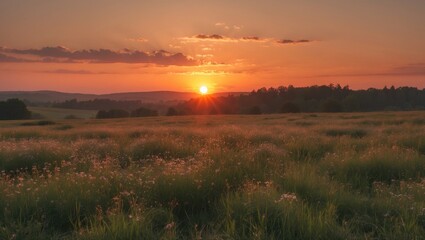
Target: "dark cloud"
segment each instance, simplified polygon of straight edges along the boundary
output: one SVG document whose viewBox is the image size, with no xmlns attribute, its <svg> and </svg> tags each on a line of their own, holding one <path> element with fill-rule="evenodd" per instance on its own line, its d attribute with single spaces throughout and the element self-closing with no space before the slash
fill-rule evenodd
<svg viewBox="0 0 425 240">
<path fill-rule="evenodd" d="M 296 44 L 309 43 L 313 41 L 305 39 L 297 40 L 285 39 L 281 40 L 273 38 L 263 38 L 256 36 L 233 37 L 226 36 L 215 34 L 207 35 L 209 34 L 199 34 L 191 37 L 183 37 L 179 39 L 184 41 L 182 42 L 190 43 L 194 43 L 204 41 L 214 42 L 218 42 L 223 43 L 221 42 L 234 43 L 243 42 L 264 43 L 268 43 L 289 44 Z"/>
<path fill-rule="evenodd" d="M 60 69 L 55 69 L 57 70 L 45 71 L 40 71 L 38 72 L 45 73 L 63 74 L 113 74 L 115 73 L 103 72 L 96 72 L 85 70 L 78 70 Z"/>
<path fill-rule="evenodd" d="M 303 39 L 299 40 L 293 40 L 287 39 L 284 39 L 280 40 L 275 41 L 280 44 L 293 44 L 308 43 L 312 41 L 310 40 Z"/>
<path fill-rule="evenodd" d="M 2 51 L 6 51 L 11 53 L 20 54 L 34 55 L 42 57 L 50 57 L 61 58 L 65 58 L 69 57 L 72 52 L 67 49 L 66 48 L 61 46 L 56 46 L 58 47 L 46 47 L 39 49 L 5 49 Z"/>
<path fill-rule="evenodd" d="M 0 53 L 0 62 L 21 62 L 24 60 L 10 56 L 5 55 Z"/>
<path fill-rule="evenodd" d="M 249 36 L 247 37 L 243 37 L 242 40 L 259 41 L 262 40 L 258 37 L 254 36 Z"/>
<path fill-rule="evenodd" d="M 191 37 L 187 37 L 179 38 L 185 42 L 189 42 L 190 43 L 203 41 L 216 42 L 226 42 L 230 43 L 245 42 L 267 42 L 271 40 L 271 39 L 266 38 L 262 39 L 262 38 L 256 36 L 236 37 L 231 37 L 215 34 L 210 35 L 206 34 L 199 34 Z"/>
<path fill-rule="evenodd" d="M 200 35 L 196 35 L 195 37 L 201 39 L 224 39 L 224 37 L 220 35 L 216 34 L 208 35 L 202 34 L 198 34 Z"/>
<path fill-rule="evenodd" d="M 175 65 L 184 66 L 197 65 L 196 61 L 180 53 L 172 53 L 162 50 L 151 52 L 144 52 L 142 51 L 125 49 L 121 51 L 116 51 L 108 49 L 94 49 L 73 51 L 61 46 L 55 47 L 46 47 L 39 49 L 0 49 L 4 52 L 22 55 L 30 55 L 40 57 L 40 62 L 75 62 L 84 61 L 94 63 L 149 63 L 161 65 Z"/>
<path fill-rule="evenodd" d="M 417 63 L 413 64 L 410 64 L 393 68 L 391 72 L 390 73 L 401 75 L 425 75 L 425 63 Z"/>
</svg>

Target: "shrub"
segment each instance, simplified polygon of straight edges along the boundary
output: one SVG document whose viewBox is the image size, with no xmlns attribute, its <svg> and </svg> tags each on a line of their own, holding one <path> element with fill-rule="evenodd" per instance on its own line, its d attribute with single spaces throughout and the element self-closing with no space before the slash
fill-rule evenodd
<svg viewBox="0 0 425 240">
<path fill-rule="evenodd" d="M 11 120 L 30 119 L 31 117 L 31 113 L 27 108 L 24 102 L 20 100 L 16 99 L 9 99 L 5 101 L 0 101 L 0 120 Z"/>
<path fill-rule="evenodd" d="M 39 120 L 41 121 L 31 122 L 26 122 L 21 124 L 21 126 L 41 126 L 52 125 L 56 124 L 55 122 L 46 120 Z"/>
<path fill-rule="evenodd" d="M 66 119 L 80 119 L 80 118 L 76 116 L 71 114 L 72 115 L 67 115 L 63 118 Z"/>
<path fill-rule="evenodd" d="M 158 112 L 155 110 L 148 109 L 148 108 L 141 107 L 131 112 L 131 117 L 145 117 L 154 116 L 158 116 Z"/>
<path fill-rule="evenodd" d="M 168 108 L 166 115 L 169 116 L 174 116 L 179 115 L 178 111 L 174 108 L 173 107 L 169 107 L 171 108 Z"/>
<path fill-rule="evenodd" d="M 126 118 L 130 116 L 130 115 L 127 111 L 119 109 L 111 109 L 113 110 L 106 111 L 102 110 L 97 113 L 96 118 L 100 119 L 115 118 Z"/>
</svg>

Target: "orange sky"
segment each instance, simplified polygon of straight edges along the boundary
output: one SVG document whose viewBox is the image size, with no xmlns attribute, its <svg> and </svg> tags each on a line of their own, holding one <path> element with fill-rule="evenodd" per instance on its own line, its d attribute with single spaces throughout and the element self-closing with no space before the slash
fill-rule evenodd
<svg viewBox="0 0 425 240">
<path fill-rule="evenodd" d="M 267 0 L 263 1 L 245 0 L 225 1 L 166 0 L 128 1 L 100 0 L 84 1 L 80 0 L 48 1 L 0 1 L 0 91 L 11 90 L 55 90 L 67 92 L 101 93 L 157 90 L 196 91 L 202 85 L 206 85 L 213 91 L 249 91 L 256 88 L 291 84 L 297 86 L 337 83 L 355 88 L 382 87 L 386 85 L 425 87 L 425 0 L 342 1 L 338 0 L 304 1 Z"/>
</svg>

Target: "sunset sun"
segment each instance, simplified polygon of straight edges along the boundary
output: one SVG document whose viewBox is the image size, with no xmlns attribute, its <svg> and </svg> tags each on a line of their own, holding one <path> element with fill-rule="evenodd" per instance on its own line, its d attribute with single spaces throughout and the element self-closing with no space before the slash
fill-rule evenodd
<svg viewBox="0 0 425 240">
<path fill-rule="evenodd" d="M 203 95 L 207 94 L 208 92 L 208 88 L 207 87 L 203 85 L 203 86 L 200 87 L 199 92 Z"/>
</svg>

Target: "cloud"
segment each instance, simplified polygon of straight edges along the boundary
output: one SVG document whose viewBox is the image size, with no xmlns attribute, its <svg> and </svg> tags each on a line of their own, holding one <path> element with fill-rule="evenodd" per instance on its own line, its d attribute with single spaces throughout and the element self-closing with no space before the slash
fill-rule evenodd
<svg viewBox="0 0 425 240">
<path fill-rule="evenodd" d="M 252 42 L 250 41 L 257 42 L 261 42 L 259 41 L 265 42 L 271 40 L 269 39 L 263 39 L 259 37 L 255 36 L 235 37 L 229 37 L 217 34 L 213 34 L 209 35 L 205 34 L 200 34 L 190 37 L 186 37 L 180 38 L 181 41 L 185 43 L 207 42 L 222 42 L 227 43 L 248 42 Z"/>
<path fill-rule="evenodd" d="M 10 56 L 3 54 L 0 53 L 0 62 L 21 62 L 24 60 Z"/>
<path fill-rule="evenodd" d="M 85 70 L 78 70 L 60 69 L 55 69 L 57 70 L 45 71 L 40 71 L 38 72 L 45 73 L 62 74 L 77 74 L 81 75 L 86 74 L 113 74 L 115 73 L 103 72 L 96 72 Z"/>
<path fill-rule="evenodd" d="M 286 39 L 280 40 L 273 38 L 262 38 L 258 36 L 252 36 L 234 37 L 230 37 L 217 34 L 210 34 L 212 35 L 204 34 L 200 34 L 190 37 L 183 37 L 179 39 L 184 43 L 208 42 L 227 43 L 249 42 L 266 43 L 291 44 L 294 44 L 309 43 L 313 41 L 304 39 L 300 40 L 294 40 Z"/>
<path fill-rule="evenodd" d="M 261 39 L 258 37 L 254 36 L 251 36 L 247 37 L 242 37 L 242 40 L 249 40 L 258 41 Z"/>
<path fill-rule="evenodd" d="M 276 43 L 281 44 L 296 44 L 309 43 L 313 41 L 311 40 L 303 39 L 299 40 L 283 39 L 281 40 L 277 40 Z"/>
<path fill-rule="evenodd" d="M 416 63 L 414 64 L 410 64 L 402 66 L 395 67 L 389 72 L 396 75 L 425 75 L 425 63 Z"/>
<path fill-rule="evenodd" d="M 40 58 L 38 62 L 57 62 L 61 63 L 66 62 L 79 62 L 102 63 L 150 63 L 160 65 L 168 65 L 187 66 L 198 65 L 197 61 L 184 55 L 181 53 L 173 53 L 163 50 L 148 52 L 126 49 L 120 51 L 116 51 L 108 49 L 96 49 L 80 50 L 74 51 L 61 46 L 55 47 L 46 47 L 39 49 L 12 49 L 4 48 L 0 50 L 6 53 L 16 54 L 22 56 L 22 61 L 29 61 L 23 56 L 35 56 Z"/>
<path fill-rule="evenodd" d="M 381 76 L 425 76 L 425 63 L 416 63 L 414 64 L 410 64 L 399 66 L 394 67 L 387 70 L 387 71 L 373 72 L 369 72 L 349 73 L 344 73 L 330 74 L 311 76 L 312 77 L 360 77 Z"/>
<path fill-rule="evenodd" d="M 127 38 L 127 40 L 137 42 L 142 42 L 142 43 L 150 41 L 148 39 L 139 37 L 140 38 Z"/>
<path fill-rule="evenodd" d="M 232 29 L 238 31 L 242 29 L 244 27 L 236 25 L 231 26 L 226 24 L 227 23 L 221 22 L 217 22 L 219 23 L 215 23 L 216 28 L 217 27 L 220 27 L 226 30 L 228 30 Z"/>
<path fill-rule="evenodd" d="M 231 29 L 230 28 L 226 23 L 222 22 L 219 22 L 214 25 L 217 27 L 221 27 L 227 30 Z"/>
<path fill-rule="evenodd" d="M 196 35 L 195 38 L 204 39 L 224 39 L 224 37 L 220 35 L 216 34 L 209 35 L 199 34 L 200 35 Z"/>
<path fill-rule="evenodd" d="M 233 24 L 233 29 L 236 30 L 241 30 L 243 27 L 242 26 L 234 25 Z"/>
<path fill-rule="evenodd" d="M 208 42 L 220 42 L 224 43 L 229 42 L 237 42 L 238 40 L 239 39 L 223 36 L 224 35 L 214 34 L 209 35 L 207 34 L 200 34 L 189 37 L 182 37 L 177 39 L 181 41 L 181 43 L 189 43 Z"/>
</svg>

